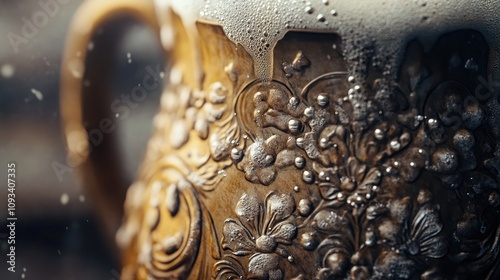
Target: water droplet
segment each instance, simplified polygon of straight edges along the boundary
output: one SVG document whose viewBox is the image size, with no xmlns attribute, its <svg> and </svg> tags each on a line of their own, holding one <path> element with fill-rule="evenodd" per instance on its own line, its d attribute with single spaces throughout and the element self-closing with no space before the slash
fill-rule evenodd
<svg viewBox="0 0 500 280">
<path fill-rule="evenodd" d="M 306 6 L 305 8 L 305 12 L 309 13 L 307 14 L 312 14 L 314 12 L 314 8 L 313 8 L 310 6 Z"/>
<path fill-rule="evenodd" d="M 304 147 L 305 142 L 304 139 L 305 138 L 300 137 L 296 139 L 296 142 L 297 146 L 301 148 Z"/>
<path fill-rule="evenodd" d="M 237 161 L 241 160 L 242 156 L 242 151 L 238 150 L 237 148 L 233 148 L 231 151 L 231 156 L 233 160 Z"/>
<path fill-rule="evenodd" d="M 304 168 L 305 164 L 305 159 L 302 157 L 296 157 L 294 162 L 296 167 L 300 169 L 303 168 Z"/>
<path fill-rule="evenodd" d="M 290 97 L 289 103 L 292 108 L 296 108 L 298 106 L 299 102 L 298 98 L 294 97 L 292 97 L 291 99 Z"/>
<path fill-rule="evenodd" d="M 317 20 L 320 22 L 325 22 L 326 19 L 325 18 L 323 14 L 318 14 L 317 16 Z"/>
<path fill-rule="evenodd" d="M 428 122 L 429 127 L 432 129 L 437 128 L 438 124 L 437 120 L 435 119 L 429 119 Z"/>
<path fill-rule="evenodd" d="M 384 139 L 384 134 L 382 130 L 380 129 L 375 129 L 374 134 L 374 135 L 377 140 L 380 140 Z"/>
<path fill-rule="evenodd" d="M 349 84 L 350 83 L 354 83 L 355 81 L 355 80 L 354 76 L 349 76 L 348 79 Z"/>
<path fill-rule="evenodd" d="M 394 140 L 390 142 L 390 146 L 392 150 L 397 151 L 401 148 L 401 144 L 398 141 Z"/>
<path fill-rule="evenodd" d="M 309 118 L 313 118 L 314 116 L 314 108 L 312 107 L 307 107 L 304 111 L 304 115 Z"/>
<path fill-rule="evenodd" d="M 39 91 L 33 88 L 32 87 L 31 91 L 39 101 L 42 101 L 43 99 L 43 94 Z"/>
<path fill-rule="evenodd" d="M 343 201 L 345 199 L 345 195 L 341 192 L 337 193 L 337 198 L 339 201 Z"/>
<path fill-rule="evenodd" d="M 293 188 L 295 192 L 299 192 L 300 190 L 301 189 L 297 186 L 293 186 L 295 187 Z"/>
<path fill-rule="evenodd" d="M 60 198 L 60 201 L 62 205 L 67 205 L 69 201 L 69 195 L 67 193 L 63 193 Z"/>
<path fill-rule="evenodd" d="M 287 258 L 290 263 L 292 263 L 294 260 L 295 259 L 291 256 L 287 256 L 289 257 Z"/>
<path fill-rule="evenodd" d="M 304 171 L 302 176 L 304 181 L 304 182 L 309 183 L 313 183 L 314 179 L 314 177 L 312 173 L 313 172 L 308 171 Z"/>
<path fill-rule="evenodd" d="M 291 132 L 294 133 L 299 133 L 302 129 L 302 125 L 300 121 L 293 119 L 291 119 L 288 123 L 288 127 Z"/>
<path fill-rule="evenodd" d="M 329 102 L 329 98 L 327 96 L 323 95 L 319 95 L 317 98 L 317 102 L 321 107 L 325 107 L 327 106 Z"/>
<path fill-rule="evenodd" d="M 1 67 L 0 71 L 1 75 L 5 78 L 8 79 L 14 76 L 15 72 L 15 70 L 13 66 L 9 64 L 5 64 Z"/>
</svg>

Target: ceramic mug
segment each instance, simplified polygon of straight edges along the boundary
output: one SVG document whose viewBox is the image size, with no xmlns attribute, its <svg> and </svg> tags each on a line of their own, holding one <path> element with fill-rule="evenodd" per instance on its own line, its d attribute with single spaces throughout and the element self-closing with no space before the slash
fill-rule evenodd
<svg viewBox="0 0 500 280">
<path fill-rule="evenodd" d="M 69 158 L 78 162 L 86 185 L 111 221 L 119 219 L 121 203 L 112 186 L 122 175 L 104 162 L 120 154 L 112 141 L 98 153 L 90 152 L 89 129 L 103 124 L 91 109 L 106 97 L 105 71 L 86 59 L 90 36 L 105 21 L 119 14 L 128 14 L 149 24 L 157 34 L 168 60 L 159 111 L 154 120 L 154 131 L 136 180 L 127 192 L 123 222 L 115 238 L 123 251 L 122 279 L 441 279 L 499 279 L 500 207 L 500 142 L 498 90 L 499 64 L 499 1 L 343 1 L 194 1 L 85 1 L 71 26 L 63 64 L 61 108 Z M 84 79 L 94 85 L 91 101 L 83 101 Z"/>
</svg>

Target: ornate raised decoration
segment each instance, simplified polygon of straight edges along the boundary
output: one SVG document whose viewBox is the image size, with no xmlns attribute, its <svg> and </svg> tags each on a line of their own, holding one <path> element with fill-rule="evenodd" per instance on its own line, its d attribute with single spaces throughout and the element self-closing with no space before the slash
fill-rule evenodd
<svg viewBox="0 0 500 280">
<path fill-rule="evenodd" d="M 293 53 L 275 71 L 275 79 L 268 81 L 239 77 L 237 61 L 226 66 L 227 76 L 219 82 L 207 83 L 203 90 L 191 90 L 177 78 L 167 87 L 140 179 L 130 192 L 145 192 L 140 199 L 131 193 L 127 199 L 127 219 L 120 234 L 122 240 L 139 253 L 139 258 L 126 266 L 145 279 L 195 278 L 204 279 L 337 279 L 444 279 L 453 275 L 466 278 L 474 275 L 489 279 L 499 275 L 500 217 L 499 186 L 500 174 L 498 116 L 498 97 L 493 94 L 478 96 L 478 78 L 487 73 L 487 53 L 474 57 L 478 67 L 463 67 L 461 63 L 471 59 L 467 50 L 459 49 L 451 56 L 442 59 L 441 48 L 457 41 L 468 40 L 477 45 L 487 46 L 481 36 L 471 31 L 460 31 L 443 37 L 432 50 L 426 52 L 418 42 L 410 43 L 395 85 L 392 76 L 384 73 L 375 62 L 360 73 L 350 69 L 338 71 L 328 65 L 345 65 L 342 60 L 328 61 L 306 49 Z M 282 44 L 301 35 L 289 34 Z M 327 43 L 335 39 L 318 36 Z M 170 75 L 175 78 L 178 73 L 175 67 Z"/>
</svg>

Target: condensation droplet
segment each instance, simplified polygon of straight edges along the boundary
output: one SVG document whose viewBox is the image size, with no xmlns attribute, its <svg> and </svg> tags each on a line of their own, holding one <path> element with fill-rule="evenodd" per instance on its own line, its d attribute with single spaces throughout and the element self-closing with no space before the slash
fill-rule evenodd
<svg viewBox="0 0 500 280">
<path fill-rule="evenodd" d="M 297 146 L 302 148 L 304 145 L 304 138 L 300 137 L 296 139 L 296 142 Z"/>
<path fill-rule="evenodd" d="M 394 140 L 390 142 L 390 146 L 392 150 L 397 151 L 401 148 L 401 144 L 398 141 Z"/>
<path fill-rule="evenodd" d="M 293 188 L 295 192 L 299 192 L 300 190 L 298 186 L 294 186 L 294 188 Z"/>
<path fill-rule="evenodd" d="M 238 161 L 242 158 L 242 152 L 236 148 L 233 148 L 231 151 L 231 156 L 233 160 Z"/>
<path fill-rule="evenodd" d="M 299 203 L 299 207 L 298 208 L 300 215 L 305 216 L 307 216 L 312 212 L 313 208 L 311 201 L 308 199 L 301 199 Z"/>
<path fill-rule="evenodd" d="M 375 138 L 378 140 L 382 140 L 384 138 L 384 134 L 382 130 L 380 129 L 375 129 L 374 134 Z"/>
<path fill-rule="evenodd" d="M 302 157 L 296 157 L 294 161 L 295 166 L 300 169 L 304 167 L 305 165 L 305 159 Z"/>
<path fill-rule="evenodd" d="M 307 107 L 304 111 L 304 115 L 309 118 L 315 117 L 314 116 L 314 108 L 312 107 Z"/>
<path fill-rule="evenodd" d="M 322 107 L 326 107 L 328 105 L 329 101 L 328 97 L 324 95 L 319 95 L 317 98 L 317 103 Z"/>
<path fill-rule="evenodd" d="M 308 183 L 312 183 L 314 181 L 314 177 L 312 173 L 313 172 L 308 171 L 304 171 L 303 174 L 303 178 L 304 182 Z"/>
<path fill-rule="evenodd" d="M 60 198 L 60 201 L 62 205 L 67 205 L 69 201 L 69 195 L 67 193 L 63 193 Z"/>
<path fill-rule="evenodd" d="M 288 122 L 288 126 L 289 130 L 293 133 L 297 133 L 301 131 L 302 126 L 300 121 L 293 119 Z"/>
<path fill-rule="evenodd" d="M 39 101 L 42 101 L 43 99 L 43 94 L 39 91 L 33 88 L 32 87 L 31 91 Z"/>
</svg>

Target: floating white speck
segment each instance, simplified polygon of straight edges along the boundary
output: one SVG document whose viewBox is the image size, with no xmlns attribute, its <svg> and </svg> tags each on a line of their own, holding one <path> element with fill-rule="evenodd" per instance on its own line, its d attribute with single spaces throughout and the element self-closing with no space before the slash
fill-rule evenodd
<svg viewBox="0 0 500 280">
<path fill-rule="evenodd" d="M 69 195 L 65 193 L 64 192 L 61 196 L 60 201 L 62 205 L 64 205 L 68 204 L 69 200 Z"/>
<path fill-rule="evenodd" d="M 39 91 L 33 88 L 32 87 L 31 91 L 36 97 L 38 100 L 42 101 L 43 99 L 43 94 Z"/>
<path fill-rule="evenodd" d="M 116 113 L 115 116 L 117 119 L 119 117 L 119 113 Z"/>
<path fill-rule="evenodd" d="M 22 280 L 23 279 L 25 278 L 25 274 L 23 272 L 21 275 Z"/>
<path fill-rule="evenodd" d="M 82 202 L 86 201 L 85 200 L 85 196 L 84 195 L 80 195 L 79 197 L 79 201 Z"/>
<path fill-rule="evenodd" d="M 88 46 L 88 50 L 91 51 L 94 49 L 94 43 L 93 42 L 89 42 Z"/>
<path fill-rule="evenodd" d="M 132 61 L 131 57 L 131 53 L 127 53 L 128 63 L 130 64 Z"/>
<path fill-rule="evenodd" d="M 7 79 L 13 77 L 15 70 L 13 66 L 9 64 L 5 64 L 1 67 L 0 72 L 2 76 L 3 77 Z"/>
</svg>

